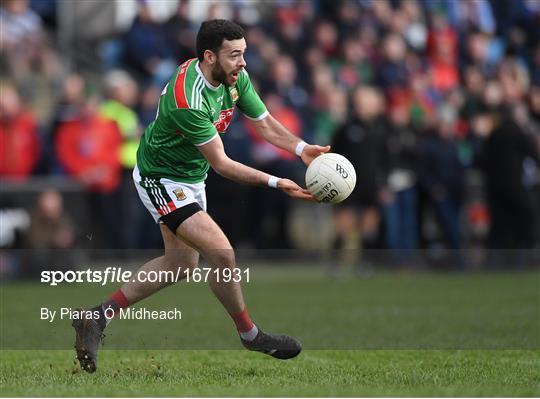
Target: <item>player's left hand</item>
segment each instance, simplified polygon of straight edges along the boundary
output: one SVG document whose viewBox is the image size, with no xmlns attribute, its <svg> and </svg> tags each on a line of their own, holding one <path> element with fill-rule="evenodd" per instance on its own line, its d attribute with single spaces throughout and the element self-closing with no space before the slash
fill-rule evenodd
<svg viewBox="0 0 540 399">
<path fill-rule="evenodd" d="M 331 148 L 328 144 L 327 146 L 311 145 L 307 144 L 304 148 L 302 152 L 301 157 L 302 160 L 305 164 L 307 166 L 317 157 L 322 154 L 330 151 Z"/>
<path fill-rule="evenodd" d="M 295 183 L 291 180 L 282 178 L 278 180 L 277 187 L 293 198 L 299 199 L 311 202 L 316 202 L 316 200 L 310 192 L 302 188 Z"/>
</svg>

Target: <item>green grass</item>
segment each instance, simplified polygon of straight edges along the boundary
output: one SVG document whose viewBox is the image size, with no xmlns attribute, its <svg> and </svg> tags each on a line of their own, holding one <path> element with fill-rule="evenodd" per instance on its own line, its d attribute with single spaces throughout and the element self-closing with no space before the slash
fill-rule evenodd
<svg viewBox="0 0 540 399">
<path fill-rule="evenodd" d="M 305 350 L 299 358 L 285 362 L 242 350 L 229 318 L 204 284 L 179 284 L 162 291 L 139 304 L 150 309 L 167 309 L 176 306 L 182 310 L 182 320 L 154 321 L 116 320 L 108 327 L 105 347 L 100 352 L 98 373 L 91 375 L 80 372 L 73 362 L 73 333 L 68 320 L 44 321 L 39 318 L 40 306 L 88 306 L 105 298 L 115 287 L 94 285 L 68 284 L 52 287 L 35 283 L 0 284 L 0 383 L 2 396 L 379 396 L 540 396 L 540 281 L 538 272 L 507 274 L 399 274 L 380 273 L 366 280 L 349 275 L 330 280 L 317 270 L 283 268 L 273 270 L 253 269 L 252 282 L 243 285 L 248 306 L 255 321 L 267 331 L 290 333 L 303 342 Z"/>
<path fill-rule="evenodd" d="M 70 351 L 3 351 L 1 366 L 1 392 L 3 396 L 493 396 L 540 396 L 539 355 L 538 351 L 335 351 L 307 351 L 295 360 L 284 362 L 272 359 L 259 354 L 242 351 L 133 351 L 105 350 L 100 353 L 99 371 L 91 375 L 82 372 L 72 363 L 73 355 Z"/>
</svg>

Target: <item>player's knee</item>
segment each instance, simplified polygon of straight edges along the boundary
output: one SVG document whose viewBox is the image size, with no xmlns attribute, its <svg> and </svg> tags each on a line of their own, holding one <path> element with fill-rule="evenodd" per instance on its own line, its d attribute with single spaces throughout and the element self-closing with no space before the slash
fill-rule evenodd
<svg viewBox="0 0 540 399">
<path fill-rule="evenodd" d="M 225 250 L 215 250 L 211 256 L 213 265 L 212 266 L 216 268 L 231 268 L 235 267 L 235 257 L 234 250 L 230 249 Z"/>
</svg>

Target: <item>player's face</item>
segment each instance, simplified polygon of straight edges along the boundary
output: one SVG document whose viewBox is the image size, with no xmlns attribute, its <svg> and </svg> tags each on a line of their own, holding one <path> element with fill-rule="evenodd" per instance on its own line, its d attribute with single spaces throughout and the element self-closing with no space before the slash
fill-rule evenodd
<svg viewBox="0 0 540 399">
<path fill-rule="evenodd" d="M 246 48 L 246 43 L 244 38 L 240 39 L 229 41 L 225 39 L 218 54 L 217 60 L 212 71 L 212 78 L 217 81 L 227 86 L 234 86 L 238 79 L 240 72 L 245 68 L 246 64 L 243 56 Z"/>
</svg>

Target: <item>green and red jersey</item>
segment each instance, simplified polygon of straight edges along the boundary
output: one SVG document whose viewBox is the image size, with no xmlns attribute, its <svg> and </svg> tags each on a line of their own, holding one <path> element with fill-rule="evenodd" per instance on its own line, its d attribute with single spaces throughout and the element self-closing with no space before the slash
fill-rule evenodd
<svg viewBox="0 0 540 399">
<path fill-rule="evenodd" d="M 228 87 L 222 84 L 216 87 L 206 80 L 199 67 L 199 60 L 191 59 L 179 66 L 174 75 L 162 91 L 156 118 L 145 130 L 137 154 L 137 162 L 141 175 L 153 178 L 167 178 L 178 182 L 197 183 L 205 180 L 209 168 L 209 164 L 197 147 L 207 143 L 226 131 L 232 119 L 235 105 L 249 118 L 259 120 L 264 118 L 268 113 L 265 106 L 252 86 L 249 76 L 245 70 L 240 73 L 236 85 Z"/>
</svg>

